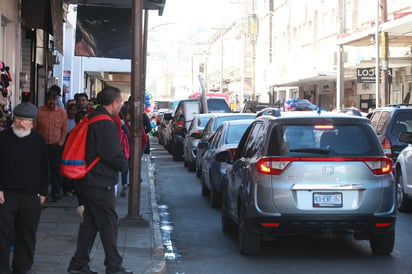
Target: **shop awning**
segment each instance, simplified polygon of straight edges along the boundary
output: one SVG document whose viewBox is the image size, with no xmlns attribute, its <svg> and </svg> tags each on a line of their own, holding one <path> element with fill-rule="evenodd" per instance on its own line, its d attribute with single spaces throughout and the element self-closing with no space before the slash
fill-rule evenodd
<svg viewBox="0 0 412 274">
<path fill-rule="evenodd" d="M 318 84 L 322 82 L 327 82 L 336 81 L 336 73 L 332 72 L 328 73 L 320 73 L 317 75 L 301 79 L 299 79 L 295 81 L 287 82 L 273 85 L 276 87 L 290 87 L 306 85 Z"/>
<path fill-rule="evenodd" d="M 66 3 L 70 4 L 74 4 L 90 6 L 114 7 L 119 8 L 131 8 L 133 0 L 65 0 Z M 162 15 L 166 0 L 144 0 L 143 3 L 143 8 L 147 10 L 157 10 L 159 11 L 159 15 Z"/>
<path fill-rule="evenodd" d="M 379 26 L 380 31 L 388 32 L 389 40 L 389 47 L 412 47 L 412 10 L 411 12 L 399 13 L 394 15 L 396 19 L 384 23 Z M 340 36 L 337 43 L 338 45 L 349 46 L 369 46 L 373 45 L 375 36 L 376 28 L 374 27 L 369 28 L 369 29 L 354 33 L 350 34 L 344 34 Z"/>
</svg>

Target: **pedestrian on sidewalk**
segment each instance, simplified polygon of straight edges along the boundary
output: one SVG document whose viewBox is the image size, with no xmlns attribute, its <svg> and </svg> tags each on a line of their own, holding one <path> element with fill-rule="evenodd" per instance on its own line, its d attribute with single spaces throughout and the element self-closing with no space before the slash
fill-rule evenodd
<svg viewBox="0 0 412 274">
<path fill-rule="evenodd" d="M 90 251 L 93 246 L 97 232 L 99 232 L 105 253 L 105 258 L 104 262 L 107 274 L 125 274 L 134 272 L 125 269 L 122 265 L 122 258 L 117 249 L 117 235 L 118 217 L 115 208 L 115 199 L 114 186 L 117 184 L 119 171 L 124 172 L 128 166 L 127 161 L 122 151 L 118 131 L 114 122 L 107 120 L 103 120 L 90 124 L 88 131 L 86 153 L 86 160 L 89 165 L 98 155 L 102 158 L 79 183 L 81 193 L 84 200 L 84 208 L 83 221 L 80 225 L 76 251 L 70 262 L 68 269 L 68 273 L 79 274 L 89 274 L 98 273 L 89 267 L 90 259 Z M 107 86 L 98 94 L 97 98 L 100 106 L 89 114 L 90 118 L 100 114 L 104 114 L 112 116 L 118 115 L 122 104 L 122 100 L 119 88 Z"/>
<path fill-rule="evenodd" d="M 55 94 L 48 91 L 45 96 L 45 105 L 38 108 L 38 112 L 36 128 L 43 136 L 45 138 L 48 150 L 51 189 L 52 201 L 56 202 L 62 198 L 62 191 L 63 183 L 62 177 L 60 174 L 60 166 L 62 150 L 67 135 L 68 125 L 68 118 L 65 110 L 57 106 L 57 98 Z"/>
<path fill-rule="evenodd" d="M 13 111 L 14 116 L 12 127 L 0 132 L 0 186 L 0 273 L 8 274 L 15 273 L 29 273 L 33 263 L 36 241 L 36 233 L 40 219 L 41 207 L 46 198 L 48 183 L 48 165 L 47 148 L 44 137 L 33 129 L 38 110 L 34 105 L 26 102 L 16 106 Z M 10 269 L 10 247 L 14 240 L 14 248 L 12 264 Z"/>
</svg>

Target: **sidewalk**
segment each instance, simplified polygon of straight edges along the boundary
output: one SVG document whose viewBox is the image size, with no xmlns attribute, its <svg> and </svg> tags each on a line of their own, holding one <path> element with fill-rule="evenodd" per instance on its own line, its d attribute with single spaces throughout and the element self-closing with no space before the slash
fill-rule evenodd
<svg viewBox="0 0 412 274">
<path fill-rule="evenodd" d="M 155 191 L 153 171 L 149 155 L 145 154 L 142 158 L 142 174 L 140 212 L 142 220 L 132 222 L 123 220 L 128 213 L 128 197 L 116 197 L 116 209 L 121 222 L 118 232 L 118 248 L 123 258 L 123 267 L 133 270 L 134 274 L 147 273 L 166 273 L 166 266 L 164 255 L 164 251 L 160 229 L 160 223 L 157 206 Z M 37 243 L 32 271 L 37 274 L 66 273 L 69 262 L 75 251 L 79 224 L 80 219 L 76 211 L 77 203 L 77 197 L 64 197 L 56 203 L 46 202 L 42 213 L 37 235 Z M 105 273 L 104 260 L 104 253 L 99 235 L 97 235 L 95 244 L 90 255 L 91 259 L 90 267 L 101 273 Z"/>
</svg>

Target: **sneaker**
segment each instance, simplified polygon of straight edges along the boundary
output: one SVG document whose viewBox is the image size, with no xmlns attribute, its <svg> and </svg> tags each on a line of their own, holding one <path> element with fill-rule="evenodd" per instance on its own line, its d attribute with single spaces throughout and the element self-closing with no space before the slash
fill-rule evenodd
<svg viewBox="0 0 412 274">
<path fill-rule="evenodd" d="M 81 268 L 70 268 L 69 266 L 68 273 L 75 274 L 98 274 L 98 272 L 89 268 L 88 266 L 85 266 Z"/>
<path fill-rule="evenodd" d="M 76 210 L 80 217 L 81 221 L 82 224 L 83 220 L 84 206 L 84 205 L 79 205 L 81 206 L 78 206 Z"/>
<path fill-rule="evenodd" d="M 126 195 L 126 191 L 128 190 L 128 185 L 124 185 L 123 184 L 122 189 L 120 193 L 120 196 L 123 197 L 127 196 Z"/>
</svg>

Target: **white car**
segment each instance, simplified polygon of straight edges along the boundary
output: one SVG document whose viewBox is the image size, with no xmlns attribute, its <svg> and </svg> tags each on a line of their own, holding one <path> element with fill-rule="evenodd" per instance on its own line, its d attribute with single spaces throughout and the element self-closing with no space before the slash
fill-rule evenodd
<svg viewBox="0 0 412 274">
<path fill-rule="evenodd" d="M 412 132 L 401 132 L 399 136 L 399 141 L 408 144 L 400 153 L 397 158 L 395 169 L 395 176 L 397 187 L 397 206 L 400 211 L 412 211 Z"/>
</svg>

